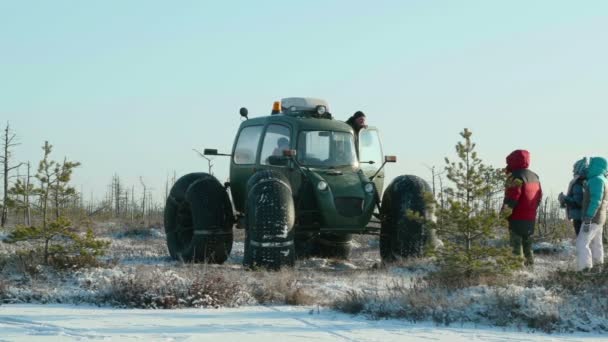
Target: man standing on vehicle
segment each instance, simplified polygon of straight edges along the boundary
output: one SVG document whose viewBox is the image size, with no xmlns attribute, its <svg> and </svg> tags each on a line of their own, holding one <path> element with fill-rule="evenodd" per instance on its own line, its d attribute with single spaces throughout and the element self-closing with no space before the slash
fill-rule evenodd
<svg viewBox="0 0 608 342">
<path fill-rule="evenodd" d="M 528 169 L 530 162 L 530 153 L 526 150 L 516 150 L 509 154 L 506 158 L 507 165 L 506 170 L 508 175 L 505 187 L 505 195 L 502 212 L 506 212 L 510 209 L 510 215 L 508 216 L 510 239 L 514 254 L 525 257 L 525 265 L 533 265 L 534 261 L 533 257 L 531 236 L 534 232 L 537 210 L 542 198 L 542 190 L 538 175 Z"/>
<path fill-rule="evenodd" d="M 359 143 L 358 145 L 359 137 L 359 133 L 362 128 L 367 128 L 366 119 L 366 118 L 365 114 L 361 111 L 357 111 L 345 122 L 352 127 L 354 131 L 354 140 L 356 148 L 357 154 L 358 156 L 359 152 Z"/>
<path fill-rule="evenodd" d="M 345 122 L 350 125 L 353 129 L 355 133 L 355 136 L 358 136 L 359 131 L 363 128 L 367 127 L 365 114 L 361 111 L 357 111 Z"/>
</svg>

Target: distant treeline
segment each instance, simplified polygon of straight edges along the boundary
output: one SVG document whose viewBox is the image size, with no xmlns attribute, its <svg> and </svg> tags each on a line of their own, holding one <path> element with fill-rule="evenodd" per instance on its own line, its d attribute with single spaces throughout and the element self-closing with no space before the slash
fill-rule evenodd
<svg viewBox="0 0 608 342">
<path fill-rule="evenodd" d="M 2 181 L 0 204 L 0 226 L 4 228 L 7 224 L 29 226 L 38 225 L 63 216 L 74 218 L 86 218 L 103 220 L 118 219 L 142 226 L 161 225 L 164 200 L 154 196 L 142 177 L 137 185 L 125 184 L 116 173 L 112 176 L 107 192 L 101 200 L 85 199 L 82 193 L 71 184 L 72 174 L 81 164 L 76 161 L 70 161 L 66 157 L 58 161 L 52 159 L 53 146 L 47 141 L 43 142 L 41 157 L 36 166 L 29 161 L 19 161 L 13 150 L 19 144 L 18 137 L 8 122 L 2 132 L 0 147 L 0 173 Z M 174 176 L 166 179 L 165 196 L 175 180 Z"/>
</svg>

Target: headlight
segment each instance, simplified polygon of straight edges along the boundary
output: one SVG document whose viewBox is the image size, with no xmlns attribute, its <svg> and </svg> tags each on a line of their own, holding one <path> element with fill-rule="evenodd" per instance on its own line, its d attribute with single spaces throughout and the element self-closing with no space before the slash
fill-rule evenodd
<svg viewBox="0 0 608 342">
<path fill-rule="evenodd" d="M 318 115 L 322 115 L 326 113 L 327 111 L 327 110 L 326 106 L 322 105 L 318 105 L 316 108 L 316 110 Z"/>
<path fill-rule="evenodd" d="M 324 181 L 320 181 L 317 185 L 317 189 L 321 191 L 323 191 L 327 190 L 328 186 L 328 184 Z"/>
<path fill-rule="evenodd" d="M 366 185 L 365 183 L 364 190 L 368 193 L 372 193 L 374 191 L 374 187 L 373 183 L 367 183 Z"/>
</svg>

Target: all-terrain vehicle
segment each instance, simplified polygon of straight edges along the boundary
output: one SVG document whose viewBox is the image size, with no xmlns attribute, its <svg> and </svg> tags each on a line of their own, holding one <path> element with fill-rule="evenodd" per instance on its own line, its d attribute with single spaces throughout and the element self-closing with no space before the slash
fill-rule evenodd
<svg viewBox="0 0 608 342">
<path fill-rule="evenodd" d="M 247 108 L 241 108 L 240 114 L 244 118 L 238 130 L 230 153 L 220 153 L 215 149 L 205 149 L 203 154 L 230 157 L 230 181 L 224 184 L 208 173 L 191 173 L 180 178 L 173 186 L 167 199 L 164 217 L 168 248 L 172 257 L 186 261 L 200 261 L 223 263 L 231 252 L 233 241 L 233 225 L 245 230 L 243 265 L 276 268 L 293 265 L 296 257 L 319 256 L 337 258 L 349 258 L 352 234 L 380 234 L 380 253 L 383 261 L 391 261 L 397 258 L 420 255 L 429 235 L 422 221 L 414 218 L 412 212 L 427 218 L 430 213 L 423 194 L 429 190 L 428 184 L 419 177 L 408 175 L 397 176 L 382 194 L 385 164 L 397 161 L 395 156 L 384 156 L 378 130 L 373 127 L 362 128 L 355 137 L 353 128 L 344 122 L 332 118 L 325 101 L 311 98 L 286 98 L 274 104 L 271 115 L 249 118 Z"/>
</svg>

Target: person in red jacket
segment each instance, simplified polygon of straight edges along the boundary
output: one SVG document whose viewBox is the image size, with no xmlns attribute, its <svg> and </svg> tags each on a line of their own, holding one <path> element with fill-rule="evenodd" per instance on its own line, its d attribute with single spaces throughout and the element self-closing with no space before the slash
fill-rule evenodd
<svg viewBox="0 0 608 342">
<path fill-rule="evenodd" d="M 541 202 L 542 196 L 542 190 L 540 181 L 537 174 L 528 169 L 530 162 L 530 153 L 526 150 L 516 150 L 509 154 L 506 158 L 507 165 L 506 170 L 508 175 L 505 187 L 505 194 L 503 206 L 503 211 L 511 210 L 508 219 L 509 224 L 510 240 L 514 255 L 525 256 L 525 265 L 532 265 L 534 262 L 532 250 L 532 242 L 531 237 L 534 231 L 537 214 L 537 210 Z"/>
</svg>

